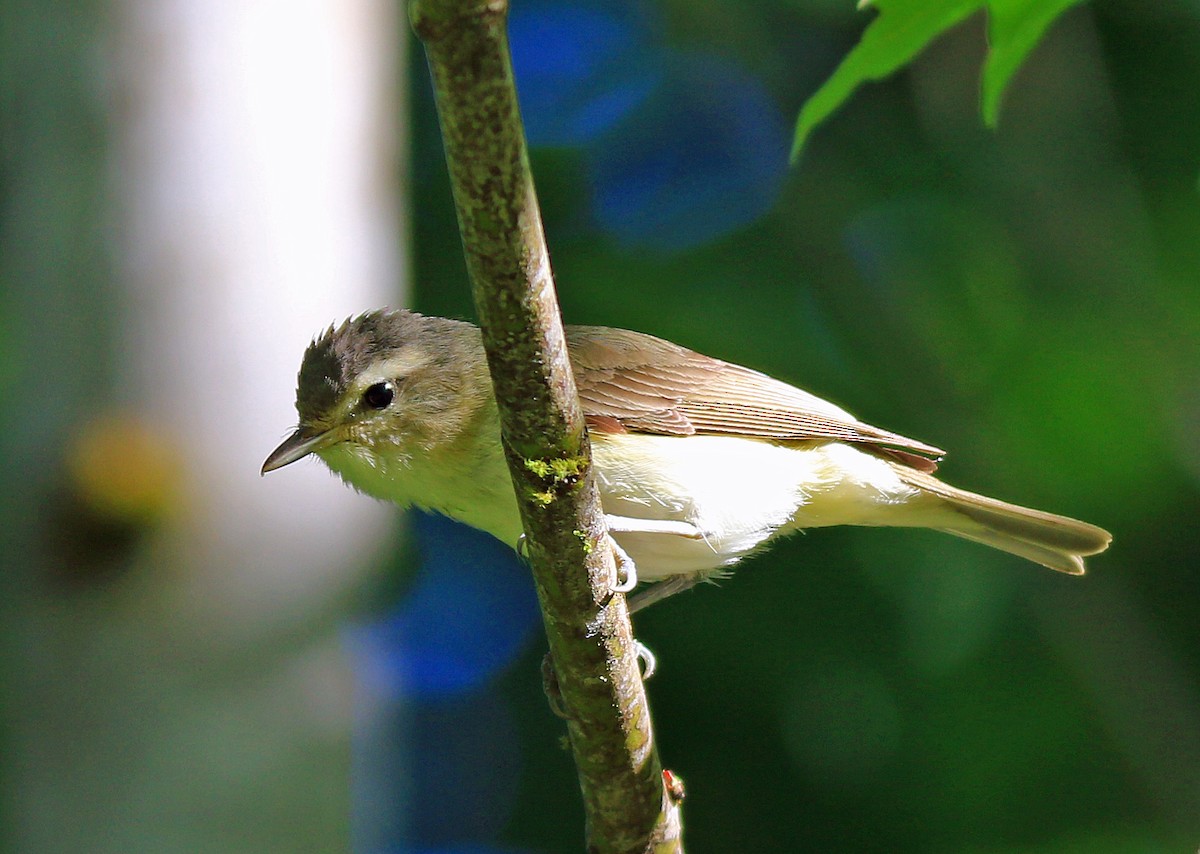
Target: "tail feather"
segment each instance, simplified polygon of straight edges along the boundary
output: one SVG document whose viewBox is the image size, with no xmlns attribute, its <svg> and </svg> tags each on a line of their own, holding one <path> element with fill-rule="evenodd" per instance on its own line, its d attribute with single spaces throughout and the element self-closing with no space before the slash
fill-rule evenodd
<svg viewBox="0 0 1200 854">
<path fill-rule="evenodd" d="M 1061 551 L 1041 545 L 983 529 L 969 531 L 962 529 L 942 528 L 941 531 L 1016 555 L 1051 569 L 1071 575 L 1081 575 L 1086 572 L 1082 556 Z"/>
<path fill-rule="evenodd" d="M 1077 575 L 1084 573 L 1084 557 L 1103 552 L 1111 542 L 1111 534 L 1100 528 L 1078 520 L 1001 501 L 953 487 L 924 472 L 893 463 L 894 468 L 906 483 L 942 500 L 955 514 L 943 517 L 937 528 L 946 532 L 1008 552 L 1061 572 Z"/>
</svg>

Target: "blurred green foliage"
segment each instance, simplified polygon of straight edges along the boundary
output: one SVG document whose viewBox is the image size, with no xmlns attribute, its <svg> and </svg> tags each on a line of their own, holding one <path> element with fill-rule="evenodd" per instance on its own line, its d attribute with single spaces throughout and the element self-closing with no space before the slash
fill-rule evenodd
<svg viewBox="0 0 1200 854">
<path fill-rule="evenodd" d="M 979 121 L 979 67 L 988 61 L 983 16 L 970 17 L 935 40 L 903 72 L 862 90 L 812 137 L 774 212 L 737 233 L 682 255 L 627 251 L 580 223 L 579 202 L 589 191 L 577 157 L 566 151 L 538 151 L 533 160 L 566 320 L 637 328 L 770 373 L 845 405 L 865 420 L 951 449 L 942 471 L 949 482 L 1097 522 L 1115 532 L 1115 543 L 1082 580 L 1061 577 L 952 539 L 924 532 L 837 529 L 795 537 L 747 563 L 717 589 L 706 586 L 639 614 L 637 633 L 659 656 L 660 670 L 649 687 L 665 763 L 687 781 L 686 843 L 693 852 L 784 851 L 1110 852 L 1192 850 L 1200 840 L 1200 546 L 1194 522 L 1200 509 L 1200 207 L 1195 180 L 1200 139 L 1200 14 L 1192 3 L 1115 0 L 1074 8 L 1058 20 L 1010 83 L 1003 121 L 993 133 Z M 862 20 L 827 2 L 665 3 L 668 38 L 738 58 L 764 79 L 785 112 L 798 107 L 856 41 Z M 575 850 L 582 835 L 574 774 L 537 686 L 539 647 L 515 667 L 502 688 L 521 712 L 526 767 L 509 842 L 536 850 Z M 416 307 L 432 313 L 470 317 L 469 296 L 433 122 L 417 76 Z M 992 22 L 992 49 L 1026 50 L 1032 40 L 997 17 Z M 988 92 L 999 92 L 1016 66 L 994 56 Z"/>
</svg>

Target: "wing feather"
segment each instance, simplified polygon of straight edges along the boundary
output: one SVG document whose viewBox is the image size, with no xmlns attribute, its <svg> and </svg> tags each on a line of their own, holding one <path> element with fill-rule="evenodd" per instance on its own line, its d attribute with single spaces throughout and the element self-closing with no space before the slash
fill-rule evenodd
<svg viewBox="0 0 1200 854">
<path fill-rule="evenodd" d="M 579 393 L 590 428 L 608 432 L 638 432 L 681 436 L 704 434 L 749 436 L 782 442 L 842 441 L 863 444 L 881 454 L 921 471 L 932 471 L 944 452 L 934 446 L 865 424 L 834 404 L 761 373 L 691 351 L 664 340 L 637 332 L 597 327 L 567 327 L 567 338 Z"/>
</svg>

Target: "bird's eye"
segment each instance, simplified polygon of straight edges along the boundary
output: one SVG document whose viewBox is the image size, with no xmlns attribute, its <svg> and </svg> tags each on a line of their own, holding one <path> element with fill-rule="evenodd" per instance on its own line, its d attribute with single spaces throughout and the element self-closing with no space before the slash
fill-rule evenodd
<svg viewBox="0 0 1200 854">
<path fill-rule="evenodd" d="M 369 408 L 377 410 L 386 409 L 394 399 L 394 388 L 391 382 L 381 382 L 372 385 L 365 390 L 362 397 L 364 404 Z"/>
</svg>

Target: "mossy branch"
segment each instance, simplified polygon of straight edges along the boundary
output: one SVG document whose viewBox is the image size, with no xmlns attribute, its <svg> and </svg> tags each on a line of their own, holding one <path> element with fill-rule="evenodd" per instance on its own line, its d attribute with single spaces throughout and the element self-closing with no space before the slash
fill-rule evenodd
<svg viewBox="0 0 1200 854">
<path fill-rule="evenodd" d="M 520 119 L 507 42 L 505 0 L 410 0 L 410 17 L 429 59 L 463 245 L 500 412 L 502 438 L 516 490 L 555 675 L 578 772 L 586 815 L 588 852 L 682 852 L 679 810 L 665 789 L 624 598 L 609 594 L 614 565 L 595 482 L 585 425 L 570 366 Z"/>
</svg>

